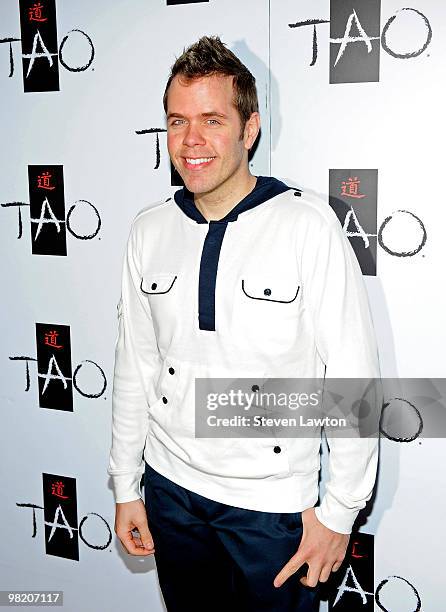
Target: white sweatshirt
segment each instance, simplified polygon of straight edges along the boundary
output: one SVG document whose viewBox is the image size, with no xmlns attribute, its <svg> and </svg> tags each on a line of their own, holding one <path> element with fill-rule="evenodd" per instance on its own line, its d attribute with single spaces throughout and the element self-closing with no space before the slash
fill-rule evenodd
<svg viewBox="0 0 446 612">
<path fill-rule="evenodd" d="M 141 498 L 140 482 L 144 469 L 144 459 L 158 472 L 183 487 L 215 501 L 247 509 L 271 512 L 297 512 L 312 507 L 317 503 L 321 438 L 232 438 L 212 439 L 195 437 L 195 377 L 254 378 L 380 378 L 377 346 L 363 278 L 356 256 L 333 210 L 325 201 L 285 185 L 272 177 L 258 177 L 256 188 L 221 220 L 207 222 L 195 206 L 192 194 L 183 187 L 173 197 L 141 210 L 133 219 L 123 263 L 121 295 L 118 306 L 118 334 L 116 342 L 112 402 L 112 441 L 108 472 L 112 476 L 117 504 Z M 335 532 L 350 533 L 354 520 L 372 494 L 376 476 L 378 448 L 377 438 L 330 438 L 328 431 L 330 477 L 320 505 L 315 508 L 317 518 Z"/>
</svg>

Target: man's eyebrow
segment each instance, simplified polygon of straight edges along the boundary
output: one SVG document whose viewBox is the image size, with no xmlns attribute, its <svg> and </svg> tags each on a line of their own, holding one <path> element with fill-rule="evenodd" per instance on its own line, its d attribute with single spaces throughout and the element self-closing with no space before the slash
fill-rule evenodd
<svg viewBox="0 0 446 612">
<path fill-rule="evenodd" d="M 220 113 L 216 111 L 211 111 L 209 112 L 201 113 L 202 118 L 203 117 L 208 117 L 215 116 L 220 117 L 226 119 L 228 118 L 226 114 Z M 167 114 L 167 120 L 168 120 L 173 117 L 180 118 L 185 118 L 183 114 L 171 112 Z"/>
<path fill-rule="evenodd" d="M 217 116 L 223 118 L 227 118 L 227 115 L 220 113 L 216 111 L 212 111 L 210 112 L 202 113 L 201 115 L 204 117 Z"/>
</svg>

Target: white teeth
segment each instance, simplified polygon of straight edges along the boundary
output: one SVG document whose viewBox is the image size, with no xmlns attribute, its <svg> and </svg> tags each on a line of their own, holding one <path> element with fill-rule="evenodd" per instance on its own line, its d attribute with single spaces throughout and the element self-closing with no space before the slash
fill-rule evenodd
<svg viewBox="0 0 446 612">
<path fill-rule="evenodd" d="M 209 158 L 200 158 L 198 159 L 186 158 L 186 161 L 190 164 L 196 165 L 210 161 L 215 158 L 211 157 Z"/>
</svg>

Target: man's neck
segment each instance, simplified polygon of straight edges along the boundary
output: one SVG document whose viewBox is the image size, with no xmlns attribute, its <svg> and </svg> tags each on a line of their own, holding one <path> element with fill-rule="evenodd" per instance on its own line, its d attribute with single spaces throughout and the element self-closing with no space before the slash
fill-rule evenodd
<svg viewBox="0 0 446 612">
<path fill-rule="evenodd" d="M 197 208 L 208 221 L 213 220 L 219 220 L 226 216 L 235 206 L 253 190 L 257 182 L 257 178 L 249 173 L 248 170 L 245 180 L 238 180 L 224 189 L 215 193 L 213 192 L 201 195 L 195 194 L 194 201 Z"/>
</svg>

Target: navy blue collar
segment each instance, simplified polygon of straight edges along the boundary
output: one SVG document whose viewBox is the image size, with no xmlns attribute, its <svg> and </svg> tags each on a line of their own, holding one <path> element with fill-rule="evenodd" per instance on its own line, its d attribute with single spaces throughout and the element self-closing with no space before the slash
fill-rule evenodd
<svg viewBox="0 0 446 612">
<path fill-rule="evenodd" d="M 253 190 L 246 196 L 218 222 L 236 221 L 239 214 L 261 204 L 266 201 L 290 189 L 290 187 L 274 177 L 258 176 L 256 184 Z M 181 210 L 189 217 L 199 223 L 209 223 L 195 205 L 194 196 L 185 186 L 174 193 L 174 200 Z"/>
</svg>

